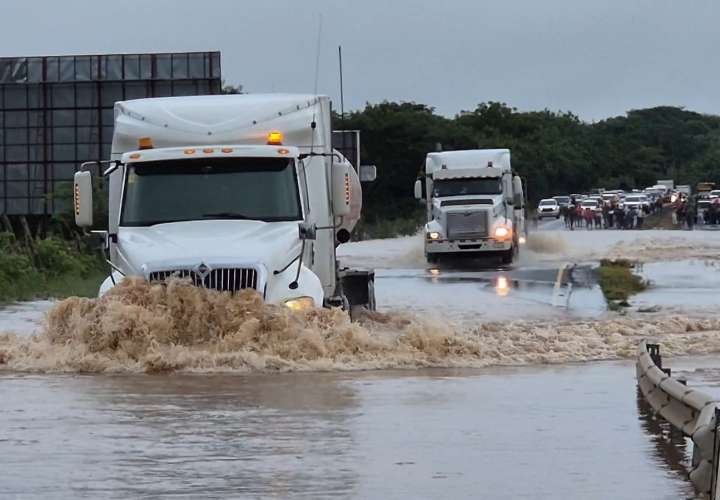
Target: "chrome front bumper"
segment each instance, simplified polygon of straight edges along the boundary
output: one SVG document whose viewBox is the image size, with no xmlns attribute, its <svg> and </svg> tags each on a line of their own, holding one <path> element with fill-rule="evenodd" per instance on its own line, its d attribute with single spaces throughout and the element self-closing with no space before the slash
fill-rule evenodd
<svg viewBox="0 0 720 500">
<path fill-rule="evenodd" d="M 427 254 L 446 253 L 481 252 L 497 252 L 509 250 L 512 246 L 512 241 L 497 241 L 492 239 L 472 240 L 431 240 L 425 239 L 425 251 Z"/>
</svg>

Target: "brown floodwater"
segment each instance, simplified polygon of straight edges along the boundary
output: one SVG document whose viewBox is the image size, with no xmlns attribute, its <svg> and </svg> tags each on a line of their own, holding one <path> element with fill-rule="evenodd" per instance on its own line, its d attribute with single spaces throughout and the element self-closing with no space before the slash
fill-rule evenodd
<svg viewBox="0 0 720 500">
<path fill-rule="evenodd" d="M 551 366 L 463 370 L 437 369 L 402 371 L 220 375 L 181 374 L 165 375 L 45 375 L 7 372 L 0 374 L 0 493 L 3 498 L 145 498 L 168 497 L 199 498 L 381 498 L 674 499 L 692 496 L 692 488 L 686 479 L 684 438 L 672 435 L 637 399 L 633 363 L 626 361 Z"/>
</svg>

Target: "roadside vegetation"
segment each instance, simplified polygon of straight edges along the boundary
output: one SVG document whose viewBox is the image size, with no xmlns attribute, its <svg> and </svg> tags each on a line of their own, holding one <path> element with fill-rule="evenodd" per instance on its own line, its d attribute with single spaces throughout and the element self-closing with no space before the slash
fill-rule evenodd
<svg viewBox="0 0 720 500">
<path fill-rule="evenodd" d="M 673 208 L 670 206 L 665 206 L 659 212 L 646 216 L 643 226 L 646 229 L 679 229 L 681 228 L 680 224 L 673 223 L 673 216 L 672 218 Z"/>
<path fill-rule="evenodd" d="M 424 207 L 419 207 L 409 210 L 407 216 L 377 217 L 372 218 L 363 216 L 356 226 L 353 232 L 353 240 L 358 240 L 379 239 L 413 235 L 417 233 L 425 222 L 425 212 Z"/>
<path fill-rule="evenodd" d="M 537 111 L 520 111 L 503 103 L 488 102 L 450 118 L 437 114 L 431 106 L 411 102 L 384 102 L 335 117 L 335 128 L 360 130 L 363 163 L 378 165 L 378 180 L 363 185 L 363 215 L 371 235 L 392 235 L 394 229 L 408 232 L 418 204 L 413 197 L 413 181 L 424 172 L 425 156 L 429 151 L 484 148 L 511 148 L 513 168 L 526 179 L 528 197 L 531 204 L 552 195 L 586 192 L 593 188 L 622 189 L 644 188 L 663 178 L 674 178 L 677 183 L 694 185 L 700 181 L 720 181 L 720 116 L 702 114 L 675 107 L 666 106 L 629 111 L 626 115 L 591 123 L 584 122 L 571 112 Z M 656 221 L 664 226 L 667 220 Z"/>
<path fill-rule="evenodd" d="M 598 270 L 600 286 L 610 309 L 615 310 L 629 306 L 628 300 L 631 296 L 640 292 L 647 288 L 647 284 L 638 276 L 633 272 L 634 268 L 634 264 L 627 260 L 613 260 L 603 259 Z"/>
<path fill-rule="evenodd" d="M 45 238 L 29 241 L 19 241 L 11 231 L 0 232 L 0 304 L 15 301 L 55 297 L 60 298 L 74 295 L 81 296 L 96 296 L 100 282 L 108 275 L 107 266 L 98 253 L 93 251 L 90 244 L 84 242 L 77 246 L 56 236 L 49 236 Z"/>
</svg>

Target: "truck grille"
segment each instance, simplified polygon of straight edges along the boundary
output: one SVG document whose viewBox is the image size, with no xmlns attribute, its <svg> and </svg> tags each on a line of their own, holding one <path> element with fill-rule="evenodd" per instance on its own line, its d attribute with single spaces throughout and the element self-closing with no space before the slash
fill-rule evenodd
<svg viewBox="0 0 720 500">
<path fill-rule="evenodd" d="M 476 211 L 474 212 L 452 212 L 447 214 L 448 235 L 449 239 L 459 239 L 463 240 L 488 238 L 488 211 Z"/>
<path fill-rule="evenodd" d="M 256 270 L 252 268 L 217 268 L 209 271 L 204 277 L 196 271 L 190 269 L 168 270 L 151 272 L 149 276 L 149 281 L 154 282 L 161 281 L 165 281 L 171 278 L 189 279 L 195 286 L 222 291 L 236 292 L 240 290 L 249 288 L 253 289 L 257 289 L 258 279 L 258 274 Z"/>
</svg>

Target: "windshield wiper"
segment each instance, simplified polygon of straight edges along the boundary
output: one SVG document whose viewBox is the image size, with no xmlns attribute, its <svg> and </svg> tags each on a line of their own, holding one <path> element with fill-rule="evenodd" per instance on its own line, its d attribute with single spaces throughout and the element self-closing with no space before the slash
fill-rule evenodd
<svg viewBox="0 0 720 500">
<path fill-rule="evenodd" d="M 216 213 L 211 213 L 203 214 L 202 217 L 206 219 L 210 218 L 227 219 L 243 219 L 241 220 L 254 219 L 243 214 L 234 212 L 218 212 Z"/>
</svg>

